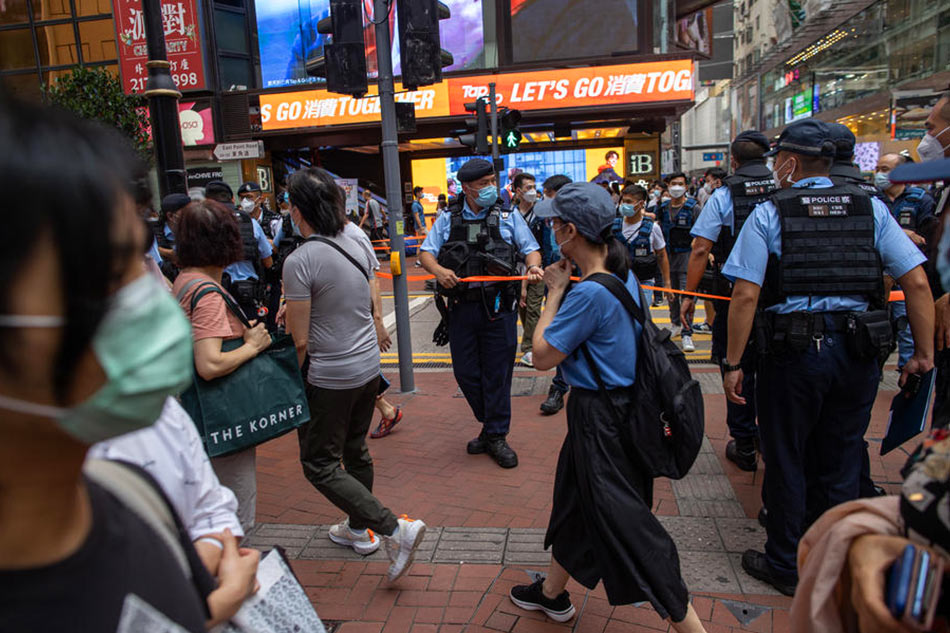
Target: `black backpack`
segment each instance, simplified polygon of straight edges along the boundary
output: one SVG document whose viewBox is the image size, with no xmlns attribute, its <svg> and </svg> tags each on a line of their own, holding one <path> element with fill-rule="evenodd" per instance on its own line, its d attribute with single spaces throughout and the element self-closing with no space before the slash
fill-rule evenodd
<svg viewBox="0 0 950 633">
<path fill-rule="evenodd" d="M 633 319 L 641 324 L 643 330 L 638 346 L 636 376 L 634 384 L 634 398 L 629 410 L 623 413 L 629 426 L 634 448 L 641 464 L 651 476 L 679 479 L 686 475 L 699 453 L 704 436 L 704 408 L 700 385 L 691 376 L 684 354 L 671 340 L 669 330 L 660 330 L 636 303 L 623 283 L 611 274 L 594 273 L 585 280 L 599 283 L 610 291 L 621 303 Z M 609 410 L 614 409 L 598 370 L 585 343 L 581 345 L 581 349 L 598 385 L 600 393 Z M 641 292 L 641 306 L 646 304 Z"/>
</svg>

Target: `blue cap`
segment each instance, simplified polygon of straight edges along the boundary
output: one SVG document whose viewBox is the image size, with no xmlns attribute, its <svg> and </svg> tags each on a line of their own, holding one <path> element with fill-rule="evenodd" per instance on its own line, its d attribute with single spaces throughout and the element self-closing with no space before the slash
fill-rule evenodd
<svg viewBox="0 0 950 633">
<path fill-rule="evenodd" d="M 580 234 L 593 243 L 604 243 L 605 237 L 612 228 L 616 214 L 615 206 L 609 193 L 601 186 L 591 183 L 578 182 L 564 185 L 558 192 L 555 198 L 539 202 L 534 208 L 535 215 L 539 217 L 559 217 L 563 222 L 574 224 Z"/>
<path fill-rule="evenodd" d="M 831 134 L 827 123 L 813 118 L 809 118 L 789 124 L 782 132 L 776 145 L 766 156 L 773 156 L 781 151 L 785 151 L 815 157 L 825 156 L 831 158 L 835 153 L 835 145 L 831 138 Z"/>
<path fill-rule="evenodd" d="M 259 184 L 252 181 L 243 183 L 239 188 L 238 193 L 239 196 L 246 193 L 253 192 L 261 192 L 262 190 Z"/>
<path fill-rule="evenodd" d="M 166 215 L 172 214 L 186 206 L 191 202 L 191 198 L 186 194 L 178 193 L 167 194 L 162 200 L 161 205 L 162 212 Z"/>
<path fill-rule="evenodd" d="M 212 197 L 212 195 L 222 193 L 226 194 L 229 199 L 233 199 L 233 192 L 230 186 L 225 182 L 221 180 L 215 180 L 207 183 L 205 187 L 205 195 L 208 197 Z"/>
<path fill-rule="evenodd" d="M 831 123 L 827 123 L 830 131 L 830 138 L 835 144 L 836 149 L 835 154 L 835 159 L 841 161 L 851 161 L 853 157 L 856 142 L 856 138 L 852 131 L 846 126 L 836 122 Z"/>
<path fill-rule="evenodd" d="M 932 182 L 942 180 L 950 180 L 950 159 L 946 158 L 940 160 L 917 163 L 908 163 L 902 164 L 893 169 L 888 175 L 889 179 L 892 183 L 919 183 Z"/>
<path fill-rule="evenodd" d="M 484 159 L 478 158 L 473 158 L 465 163 L 458 171 L 457 176 L 458 180 L 463 183 L 472 182 L 495 172 L 492 163 Z"/>
<path fill-rule="evenodd" d="M 768 139 L 764 134 L 756 130 L 746 130 L 739 133 L 734 139 L 733 143 L 746 142 L 751 142 L 756 144 L 763 148 L 766 152 L 770 150 L 770 145 Z"/>
</svg>

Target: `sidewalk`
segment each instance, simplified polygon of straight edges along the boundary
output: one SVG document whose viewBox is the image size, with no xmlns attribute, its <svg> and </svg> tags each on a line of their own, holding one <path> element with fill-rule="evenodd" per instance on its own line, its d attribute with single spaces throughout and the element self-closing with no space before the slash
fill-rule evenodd
<svg viewBox="0 0 950 633">
<path fill-rule="evenodd" d="M 543 571 L 550 556 L 543 551 L 543 537 L 550 509 L 556 459 L 566 428 L 564 412 L 546 418 L 538 413 L 552 374 L 517 370 L 513 387 L 511 444 L 519 454 L 520 466 L 508 472 L 499 468 L 486 456 L 467 456 L 464 446 L 479 430 L 449 371 L 416 371 L 417 393 L 400 396 L 396 371 L 387 375 L 395 382 L 390 400 L 403 408 L 405 418 L 391 437 L 368 441 L 376 464 L 375 493 L 398 514 L 424 519 L 430 528 L 411 573 L 390 587 L 385 578 L 387 562 L 382 551 L 365 559 L 327 540 L 326 528 L 341 519 L 341 514 L 308 484 L 299 468 L 296 437 L 291 434 L 258 448 L 258 524 L 249 541 L 258 547 L 283 546 L 327 627 L 345 633 L 564 632 L 569 630 L 597 633 L 668 630 L 650 607 L 610 607 L 601 586 L 591 592 L 573 583 L 569 588 L 579 615 L 564 626 L 516 609 L 506 597 L 511 585 L 530 581 L 529 572 Z M 700 366 L 693 369 L 705 392 L 707 441 L 691 473 L 681 481 L 656 480 L 654 509 L 677 542 L 683 574 L 697 610 L 709 633 L 786 631 L 790 600 L 744 574 L 738 562 L 743 550 L 764 545 L 764 530 L 756 523 L 763 467 L 756 473 L 741 472 L 723 457 L 728 436 L 719 374 L 714 368 Z M 872 477 L 891 491 L 897 491 L 905 454 L 899 450 L 882 459 L 876 456 L 890 401 L 896 391 L 896 372 L 889 366 L 876 403 L 868 435 L 872 448 Z"/>
</svg>

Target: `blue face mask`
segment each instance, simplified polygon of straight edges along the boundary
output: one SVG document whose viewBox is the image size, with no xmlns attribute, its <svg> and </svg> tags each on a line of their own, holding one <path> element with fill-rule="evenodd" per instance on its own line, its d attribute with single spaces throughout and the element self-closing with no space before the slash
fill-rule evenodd
<svg viewBox="0 0 950 633">
<path fill-rule="evenodd" d="M 891 187 L 892 185 L 887 173 L 877 172 L 874 175 L 874 180 L 875 184 L 880 190 L 885 191 Z"/>
<path fill-rule="evenodd" d="M 492 185 L 487 185 L 479 190 L 476 202 L 481 209 L 485 209 L 490 207 L 498 200 L 498 188 Z"/>
<path fill-rule="evenodd" d="M 636 215 L 637 211 L 636 207 L 632 204 L 622 203 L 619 207 L 620 212 L 622 216 L 627 217 L 632 217 Z"/>
</svg>

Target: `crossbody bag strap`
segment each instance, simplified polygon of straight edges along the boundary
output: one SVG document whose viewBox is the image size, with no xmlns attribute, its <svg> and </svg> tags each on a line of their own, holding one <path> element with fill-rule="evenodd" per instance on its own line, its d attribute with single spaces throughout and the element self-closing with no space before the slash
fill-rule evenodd
<svg viewBox="0 0 950 633">
<path fill-rule="evenodd" d="M 252 326 L 243 311 L 230 295 L 225 292 L 214 282 L 207 282 L 197 288 L 191 300 L 191 311 L 193 312 L 195 307 L 201 298 L 209 294 L 219 294 L 223 299 L 227 307 L 241 322 L 246 327 L 250 329 Z"/>
<path fill-rule="evenodd" d="M 343 249 L 340 245 L 325 237 L 321 236 L 312 235 L 306 239 L 309 241 L 317 241 L 328 245 L 334 248 L 348 260 L 357 268 L 367 281 L 369 280 L 369 274 L 359 263 L 359 262 Z"/>
<path fill-rule="evenodd" d="M 176 299 L 180 302 L 191 288 L 200 283 L 208 283 L 208 281 L 197 278 L 191 280 L 184 284 L 177 294 Z"/>
<path fill-rule="evenodd" d="M 642 325 L 645 321 L 645 314 L 642 308 L 636 304 L 624 284 L 613 275 L 605 273 L 594 273 L 583 280 L 597 283 L 603 286 L 617 298 L 634 320 Z M 585 341 L 580 347 L 586 361 L 598 385 L 598 389 L 608 405 L 610 403 L 606 387 L 602 379 L 598 368 L 592 357 L 589 349 Z M 644 297 L 641 290 L 641 303 Z"/>
</svg>

